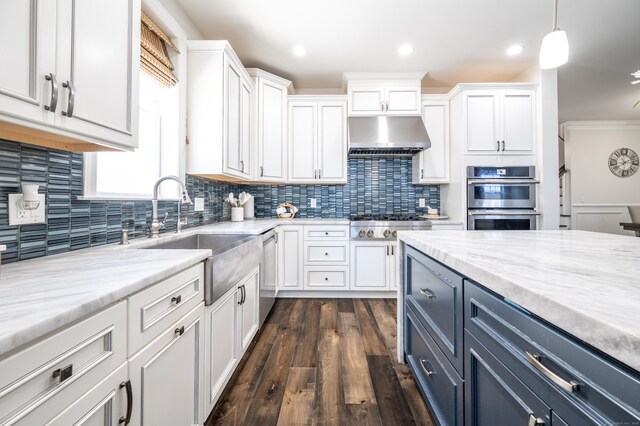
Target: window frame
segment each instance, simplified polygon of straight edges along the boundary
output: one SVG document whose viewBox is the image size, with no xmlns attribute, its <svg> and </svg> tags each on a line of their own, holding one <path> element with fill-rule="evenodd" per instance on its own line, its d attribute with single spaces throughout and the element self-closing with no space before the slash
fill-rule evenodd
<svg viewBox="0 0 640 426">
<path fill-rule="evenodd" d="M 142 10 L 170 37 L 181 53 L 168 52 L 175 67 L 174 73 L 178 79 L 178 145 L 178 175 L 182 180 L 186 179 L 186 127 L 187 65 L 187 33 L 163 5 L 159 0 L 142 0 Z M 132 195 L 96 195 L 97 171 L 97 153 L 84 153 L 83 158 L 83 195 L 76 198 L 82 200 L 151 200 L 152 196 L 143 197 Z M 178 200 L 178 197 L 162 197 L 162 186 L 159 199 Z"/>
</svg>

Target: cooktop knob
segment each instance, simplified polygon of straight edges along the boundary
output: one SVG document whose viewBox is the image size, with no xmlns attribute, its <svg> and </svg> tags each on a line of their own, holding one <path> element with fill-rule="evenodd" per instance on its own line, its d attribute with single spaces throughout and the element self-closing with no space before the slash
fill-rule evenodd
<svg viewBox="0 0 640 426">
<path fill-rule="evenodd" d="M 372 238 L 374 235 L 374 231 L 372 230 L 368 230 L 367 233 L 367 237 Z"/>
<path fill-rule="evenodd" d="M 358 234 L 360 236 L 358 237 L 364 238 L 366 235 L 366 231 L 363 229 L 361 229 Z"/>
<path fill-rule="evenodd" d="M 392 237 L 395 238 L 397 237 L 397 230 L 394 230 L 392 233 Z"/>
<path fill-rule="evenodd" d="M 391 230 L 387 229 L 386 229 L 383 234 L 385 238 L 388 238 L 391 234 Z"/>
</svg>

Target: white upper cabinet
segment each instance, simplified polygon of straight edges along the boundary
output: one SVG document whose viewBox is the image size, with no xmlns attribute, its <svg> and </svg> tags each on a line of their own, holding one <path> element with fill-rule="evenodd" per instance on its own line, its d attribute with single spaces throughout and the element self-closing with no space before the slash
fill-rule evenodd
<svg viewBox="0 0 640 426">
<path fill-rule="evenodd" d="M 316 98 L 304 97 L 289 97 L 289 182 L 296 183 L 347 183 L 347 104 L 343 97 L 337 96 L 325 96 Z"/>
<path fill-rule="evenodd" d="M 0 6 L 0 35 L 11 42 L 0 48 L 0 119 L 3 129 L 16 130 L 15 125 L 21 126 L 21 133 L 37 132 L 41 136 L 43 131 L 79 142 L 87 142 L 113 148 L 130 149 L 137 147 L 138 93 L 140 26 L 140 1 L 118 2 L 99 0 L 87 3 L 69 0 L 4 2 Z"/>
<path fill-rule="evenodd" d="M 187 173 L 211 178 L 250 180 L 252 175 L 251 152 L 253 133 L 251 103 L 253 88 L 253 82 L 227 41 L 199 41 L 188 41 L 188 135 L 189 139 Z"/>
<path fill-rule="evenodd" d="M 463 92 L 463 112 L 466 122 L 466 148 L 467 154 L 531 154 L 534 149 L 535 127 L 535 90 L 505 89 L 493 89 L 491 90 L 468 90 Z"/>
<path fill-rule="evenodd" d="M 287 102 L 289 91 L 293 89 L 291 82 L 274 75 L 258 69 L 248 69 L 249 74 L 253 77 L 254 87 L 254 112 L 256 116 L 254 123 L 255 148 L 254 181 L 273 182 L 285 182 L 287 178 Z"/>
<path fill-rule="evenodd" d="M 421 115 L 421 83 L 424 73 L 393 73 L 389 74 L 369 73 L 346 73 L 343 78 L 347 86 L 348 100 L 348 116 L 394 115 Z"/>
<path fill-rule="evenodd" d="M 413 156 L 413 184 L 440 184 L 449 183 L 449 157 L 450 153 L 449 142 L 449 100 L 424 100 L 422 104 L 422 117 L 429 136 L 431 141 L 431 147 Z"/>
</svg>

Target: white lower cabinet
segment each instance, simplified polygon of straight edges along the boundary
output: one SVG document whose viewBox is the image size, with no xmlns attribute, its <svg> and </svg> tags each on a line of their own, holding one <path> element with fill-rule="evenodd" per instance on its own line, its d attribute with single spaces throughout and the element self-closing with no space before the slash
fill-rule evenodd
<svg viewBox="0 0 640 426">
<path fill-rule="evenodd" d="M 255 268 L 242 280 L 214 303 L 206 308 L 205 340 L 206 344 L 205 353 L 204 406 L 207 414 L 211 411 L 232 375 L 239 361 L 255 335 L 259 327 L 259 268 Z"/>
<path fill-rule="evenodd" d="M 127 381 L 127 363 L 123 363 L 119 368 L 79 399 L 67 407 L 46 425 L 51 426 L 65 426 L 69 425 L 98 426 L 116 425 L 128 422 L 126 409 L 131 408 L 131 402 L 128 392 L 132 389 Z"/>
<path fill-rule="evenodd" d="M 201 374 L 204 357 L 202 343 L 204 335 L 204 302 L 174 324 L 129 360 L 129 376 L 133 390 L 133 406 L 131 425 L 196 425 L 203 423 L 203 409 L 201 401 Z"/>
<path fill-rule="evenodd" d="M 285 225 L 278 228 L 278 260 L 279 264 L 278 285 L 279 290 L 303 290 L 303 227 L 295 225 Z"/>
<path fill-rule="evenodd" d="M 397 288 L 397 243 L 391 243 L 384 241 L 351 241 L 351 289 L 356 290 L 392 290 Z"/>
</svg>

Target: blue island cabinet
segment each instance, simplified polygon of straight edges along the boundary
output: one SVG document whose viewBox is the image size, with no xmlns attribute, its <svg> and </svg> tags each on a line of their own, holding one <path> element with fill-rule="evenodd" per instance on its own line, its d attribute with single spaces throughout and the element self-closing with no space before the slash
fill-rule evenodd
<svg viewBox="0 0 640 426">
<path fill-rule="evenodd" d="M 403 294 L 404 298 L 404 348 L 405 356 L 437 424 L 456 426 L 510 426 L 514 425 L 547 426 L 640 425 L 640 373 L 621 364 L 499 295 L 476 283 L 412 247 L 405 246 Z"/>
</svg>

